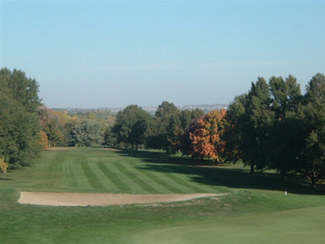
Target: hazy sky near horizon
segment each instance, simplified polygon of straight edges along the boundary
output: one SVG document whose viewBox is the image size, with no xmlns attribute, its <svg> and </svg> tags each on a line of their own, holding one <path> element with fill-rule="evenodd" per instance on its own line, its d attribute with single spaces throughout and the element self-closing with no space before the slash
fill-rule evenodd
<svg viewBox="0 0 325 244">
<path fill-rule="evenodd" d="M 181 0 L 106 0 L 46 0 L 0 0 L 0 66 L 24 71 L 28 77 L 35 78 L 40 86 L 40 96 L 48 107 L 83 107 L 87 108 L 110 107 L 123 107 L 133 103 L 142 106 L 156 106 L 167 100 L 179 106 L 194 104 L 228 103 L 233 101 L 234 97 L 248 91 L 252 81 L 256 81 L 259 75 L 268 79 L 273 75 L 286 77 L 290 74 L 296 77 L 303 90 L 308 81 L 318 72 L 325 73 L 325 1 L 319 0 Z"/>
</svg>

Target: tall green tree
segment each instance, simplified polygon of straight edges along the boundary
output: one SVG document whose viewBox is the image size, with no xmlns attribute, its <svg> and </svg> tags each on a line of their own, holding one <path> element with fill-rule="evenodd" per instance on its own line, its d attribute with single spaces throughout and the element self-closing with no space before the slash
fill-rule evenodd
<svg viewBox="0 0 325 244">
<path fill-rule="evenodd" d="M 291 74 L 285 79 L 278 77 L 271 77 L 269 82 L 271 90 L 271 104 L 270 108 L 274 113 L 274 123 L 269 144 L 269 151 L 270 167 L 279 171 L 283 180 L 285 180 L 288 174 L 296 171 L 300 166 L 300 154 L 304 146 L 304 140 L 303 121 L 301 117 L 302 96 L 299 83 L 297 84 L 296 79 Z"/>
<path fill-rule="evenodd" d="M 304 105 L 303 109 L 304 117 L 302 118 L 304 121 L 304 125 L 303 130 L 306 135 L 305 141 L 305 145 L 302 156 L 303 160 L 300 170 L 303 174 L 307 175 L 310 179 L 313 186 L 317 181 L 325 176 L 325 75 L 318 73 L 311 79 L 306 88 L 306 93 L 304 97 Z"/>
<path fill-rule="evenodd" d="M 270 130 L 273 123 L 273 116 L 269 108 L 270 104 L 270 90 L 268 85 L 264 78 L 259 77 L 256 83 L 252 83 L 251 89 L 248 94 L 248 101 L 247 106 L 243 119 L 244 119 L 243 136 L 246 143 L 241 143 L 240 145 L 242 148 L 242 158 L 245 164 L 250 165 L 251 173 L 253 173 L 255 168 L 262 169 L 266 167 L 269 159 L 265 156 L 269 155 L 264 153 L 268 151 L 268 140 L 270 136 L 271 131 Z"/>
<path fill-rule="evenodd" d="M 271 77 L 269 82 L 271 94 L 271 107 L 275 114 L 276 119 L 280 120 L 285 119 L 287 114 L 291 112 L 297 112 L 297 111 L 301 105 L 302 101 L 302 96 L 300 86 L 301 85 L 297 84 L 296 78 L 290 75 L 285 79 L 281 77 L 274 77 L 276 76 Z"/>
<path fill-rule="evenodd" d="M 242 159 L 246 165 L 250 165 L 251 173 L 253 173 L 255 169 L 261 169 L 266 168 L 269 162 L 268 154 L 267 154 L 269 145 L 268 144 L 274 117 L 270 108 L 271 101 L 270 88 L 268 84 L 264 78 L 259 77 L 256 83 L 252 82 L 251 87 L 247 95 L 244 95 L 236 98 L 235 102 L 229 106 L 229 111 L 227 118 L 229 125 L 225 134 L 227 145 L 229 140 L 229 145 L 226 150 L 229 152 L 229 146 L 233 146 L 233 149 L 236 153 L 238 158 Z M 234 139 L 228 139 L 233 135 Z"/>
<path fill-rule="evenodd" d="M 83 120 L 82 122 L 77 124 L 71 129 L 70 136 L 70 140 L 69 145 L 72 146 L 82 147 L 86 146 L 88 147 L 92 146 L 101 145 L 103 141 L 103 129 L 101 125 L 98 121 L 94 120 Z"/>
<path fill-rule="evenodd" d="M 145 143 L 146 134 L 151 119 L 151 115 L 136 105 L 129 105 L 123 110 L 118 113 L 116 117 L 116 121 L 114 127 L 113 125 L 112 132 L 116 135 L 117 143 L 124 143 L 127 147 L 127 145 L 131 145 L 134 149 L 138 149 L 139 146 Z"/>
<path fill-rule="evenodd" d="M 278 170 L 283 180 L 291 173 L 301 173 L 309 177 L 312 185 L 316 184 L 317 181 L 325 177 L 325 78 L 324 74 L 316 74 L 310 81 L 306 88 L 306 94 L 302 96 L 299 84 L 297 84 L 296 79 L 291 75 L 284 79 L 281 77 L 271 77 L 268 85 L 264 79 L 260 78 L 252 86 L 248 94 L 237 97 L 229 107 L 227 118 L 229 125 L 226 130 L 225 136 L 227 144 L 227 150 L 233 158 L 242 159 L 244 163 L 251 166 L 252 173 L 256 167 L 257 169 L 270 168 Z"/>
<path fill-rule="evenodd" d="M 172 153 L 179 151 L 183 153 L 183 155 L 190 155 L 193 150 L 193 148 L 190 137 L 190 131 L 189 129 L 193 120 L 197 119 L 204 115 L 204 111 L 197 109 L 185 109 L 178 112 L 171 116 L 169 125 L 168 130 L 167 138 L 170 145 L 169 148 L 169 152 Z"/>
<path fill-rule="evenodd" d="M 171 141 L 173 136 L 173 132 L 177 129 L 180 122 L 178 116 L 179 111 L 177 107 L 172 103 L 165 101 L 160 105 L 159 105 L 157 110 L 155 116 L 150 125 L 149 131 L 149 135 L 147 139 L 147 147 L 152 148 L 165 150 L 167 154 L 173 151 L 173 142 Z"/>
<path fill-rule="evenodd" d="M 38 142 L 40 138 L 40 127 L 37 114 L 37 108 L 40 104 L 40 100 L 38 96 L 38 85 L 35 79 L 27 78 L 24 72 L 17 70 L 11 71 L 5 68 L 0 70 L 0 152 L 0 156 L 5 157 L 5 161 L 8 162 L 11 168 L 21 166 L 30 165 L 33 158 L 40 150 Z"/>
<path fill-rule="evenodd" d="M 237 161 L 241 159 L 244 152 L 244 148 L 243 144 L 245 143 L 245 133 L 244 133 L 246 129 L 245 125 L 246 121 L 245 117 L 246 110 L 248 106 L 248 95 L 246 94 L 235 97 L 234 101 L 229 105 L 226 116 L 227 121 L 224 134 L 223 133 L 223 138 L 226 142 L 225 152 L 226 156 L 229 161 Z"/>
</svg>

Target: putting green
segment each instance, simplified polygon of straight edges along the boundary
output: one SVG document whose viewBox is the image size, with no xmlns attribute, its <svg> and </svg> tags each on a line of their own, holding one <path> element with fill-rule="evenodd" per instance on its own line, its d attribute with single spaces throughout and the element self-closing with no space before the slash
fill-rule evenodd
<svg viewBox="0 0 325 244">
<path fill-rule="evenodd" d="M 186 222 L 184 226 L 170 226 L 157 229 L 146 230 L 135 233 L 127 238 L 126 242 L 144 244 L 149 243 L 162 244 L 180 244 L 203 243 L 208 244 L 223 243 L 227 244 L 244 243 L 256 243 L 271 244 L 276 243 L 289 244 L 294 243 L 298 244 L 309 243 L 324 243 L 324 229 L 319 226 L 325 227 L 325 207 L 315 207 L 313 208 L 307 208 L 285 211 L 280 211 L 275 213 L 265 214 L 249 214 L 241 216 L 223 217 L 212 220 L 195 221 L 191 223 Z"/>
</svg>

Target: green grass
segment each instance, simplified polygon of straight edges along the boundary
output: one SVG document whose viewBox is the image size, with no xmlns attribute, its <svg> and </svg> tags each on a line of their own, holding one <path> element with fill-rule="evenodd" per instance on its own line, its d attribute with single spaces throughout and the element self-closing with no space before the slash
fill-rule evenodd
<svg viewBox="0 0 325 244">
<path fill-rule="evenodd" d="M 170 162 L 166 163 L 163 159 L 159 162 L 147 162 L 151 158 L 125 156 L 125 153 L 100 149 L 86 148 L 78 148 L 73 150 L 59 151 L 51 151 L 45 152 L 41 158 L 37 160 L 32 168 L 24 169 L 19 171 L 11 172 L 2 177 L 1 185 L 15 188 L 22 191 L 70 192 L 81 192 L 138 193 L 146 194 L 159 193 L 171 193 L 224 192 L 231 191 L 230 189 L 219 185 L 207 184 L 201 182 L 195 178 L 201 170 Z M 151 154 L 148 155 L 156 160 L 161 156 L 161 153 Z"/>
<path fill-rule="evenodd" d="M 188 222 L 182 225 L 179 224 L 142 231 L 135 233 L 131 238 L 127 238 L 128 243 L 173 243 L 177 244 L 190 243 L 203 243 L 207 244 L 222 243 L 226 244 L 231 243 L 289 243 L 320 243 L 324 242 L 324 236 L 323 231 L 319 226 L 324 226 L 325 211 L 325 207 L 317 207 L 313 208 L 306 208 L 295 210 L 283 211 L 274 213 L 246 215 L 242 216 L 233 216 L 225 218 L 218 218 L 201 221 Z"/>
<path fill-rule="evenodd" d="M 325 197 L 320 190 L 316 191 L 293 183 L 284 183 L 280 181 L 278 175 L 272 172 L 267 172 L 251 175 L 248 170 L 239 165 L 218 167 L 200 166 L 195 165 L 190 160 L 177 157 L 166 158 L 160 152 L 138 152 L 136 156 L 130 156 L 125 152 L 88 148 L 82 148 L 73 150 L 44 152 L 41 158 L 36 160 L 33 167 L 10 172 L 0 176 L 0 243 L 171 243 L 323 243 L 323 231 L 325 227 Z M 137 193 L 141 194 L 162 193 L 213 193 L 232 192 L 218 201 L 212 198 L 200 199 L 184 202 L 153 205 L 135 205 L 100 207 L 56 207 L 21 205 L 17 203 L 20 191 L 74 192 L 104 193 Z M 290 193 L 284 196 L 284 190 Z"/>
</svg>

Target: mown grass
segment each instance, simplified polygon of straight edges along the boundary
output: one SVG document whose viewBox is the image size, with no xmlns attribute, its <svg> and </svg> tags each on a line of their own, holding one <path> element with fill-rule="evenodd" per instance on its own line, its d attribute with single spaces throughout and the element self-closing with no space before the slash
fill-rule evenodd
<svg viewBox="0 0 325 244">
<path fill-rule="evenodd" d="M 126 238 L 127 242 L 132 243 L 173 243 L 177 244 L 194 243 L 203 243 L 207 244 L 222 243 L 226 244 L 231 243 L 285 243 L 289 244 L 294 243 L 320 243 L 324 242 L 324 237 L 323 230 L 318 226 L 324 226 L 324 214 L 325 207 L 315 207 L 313 208 L 306 208 L 272 213 L 238 216 L 229 216 L 221 218 L 217 218 L 200 221 L 188 221 L 183 224 L 172 224 L 168 226 L 141 231 L 139 231 L 132 236 Z"/>
<path fill-rule="evenodd" d="M 168 193 L 227 192 L 231 190 L 216 184 L 207 184 L 195 179 L 201 169 L 183 165 L 173 164 L 169 161 L 167 165 L 162 158 L 162 162 L 147 162 L 151 158 L 143 157 L 135 157 L 129 156 L 124 153 L 100 149 L 88 148 L 78 148 L 76 149 L 61 151 L 51 151 L 45 152 L 41 158 L 37 160 L 32 168 L 24 169 L 19 171 L 11 172 L 2 177 L 2 186 L 14 187 L 21 191 L 72 192 L 88 192 L 131 193 L 140 193 L 144 194 L 155 193 Z M 163 153 L 149 154 L 149 157 L 154 157 L 153 160 L 157 160 Z M 206 175 L 209 172 L 201 172 Z M 145 156 L 145 151 L 141 153 Z"/>
<path fill-rule="evenodd" d="M 131 157 L 125 152 L 119 152 L 100 149 L 83 148 L 65 151 L 53 151 L 45 152 L 32 168 L 13 171 L 0 176 L 0 243 L 148 243 L 308 243 L 323 243 L 323 230 L 325 226 L 325 199 L 321 191 L 312 190 L 293 183 L 282 183 L 276 173 L 261 173 L 251 176 L 248 171 L 240 166 L 212 167 L 195 165 L 190 160 L 179 158 L 167 158 L 158 152 L 139 152 Z M 177 203 L 170 203 L 150 205 L 136 205 L 101 207 L 54 207 L 23 205 L 17 203 L 20 191 L 75 192 L 146 193 L 167 193 L 230 192 L 232 193 L 219 199 L 209 198 Z M 283 194 L 285 189 L 290 193 L 286 196 Z"/>
</svg>

